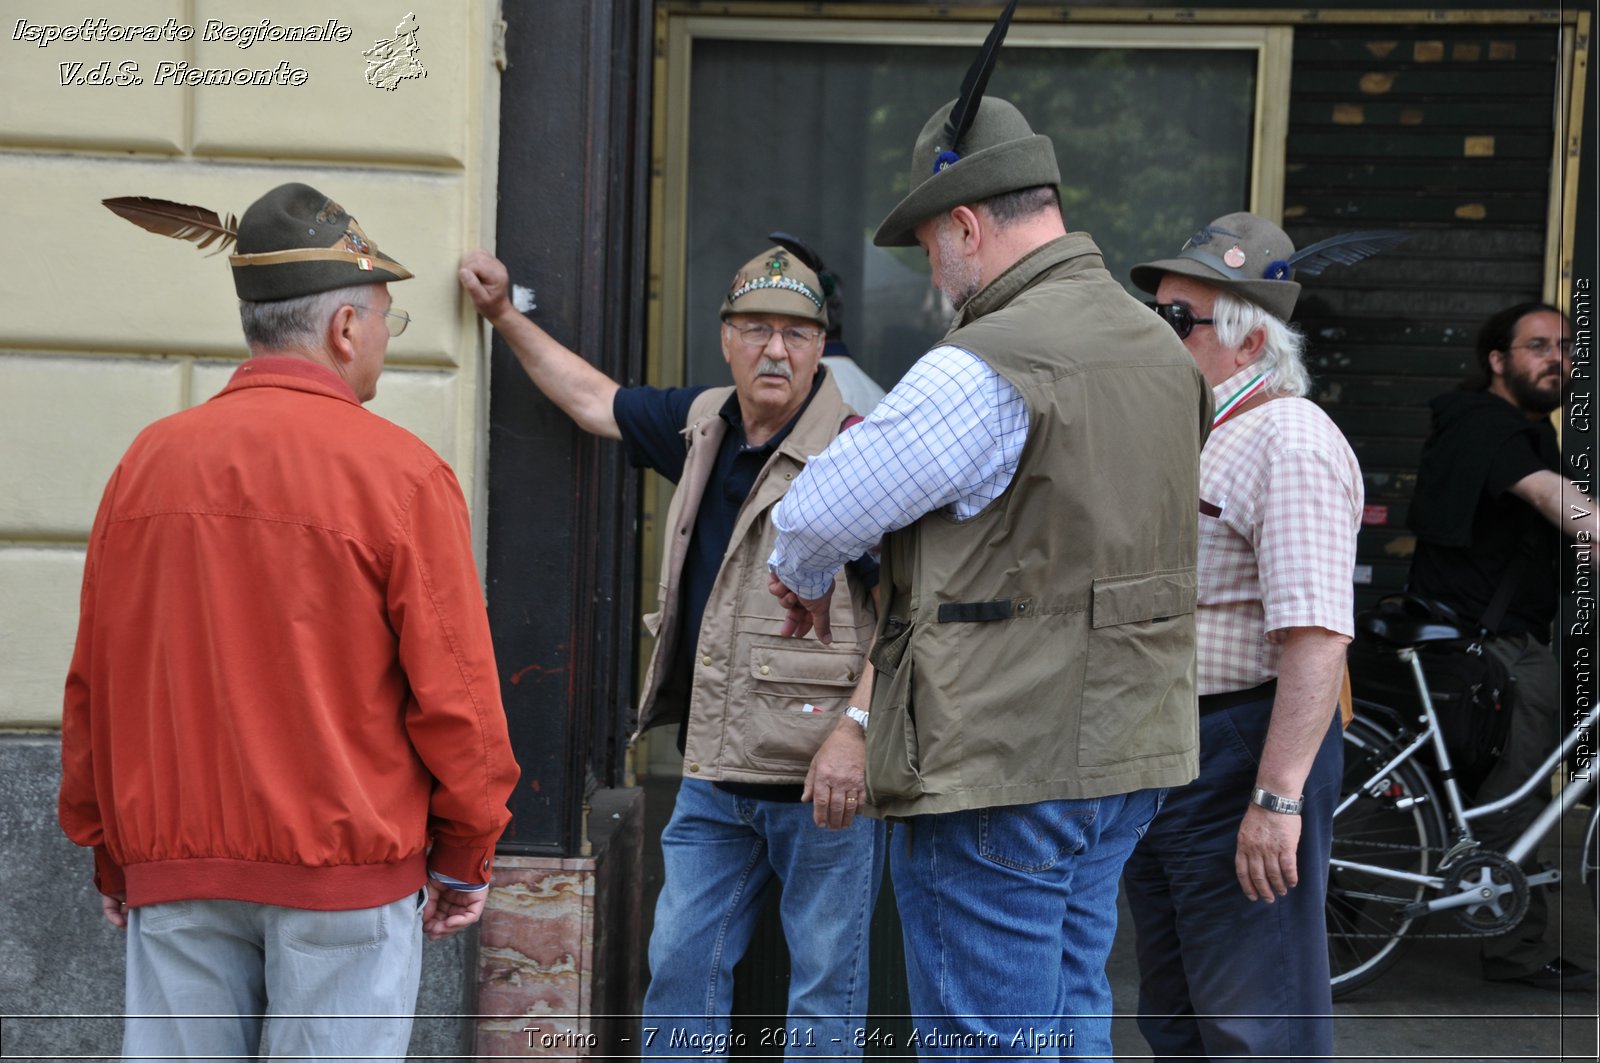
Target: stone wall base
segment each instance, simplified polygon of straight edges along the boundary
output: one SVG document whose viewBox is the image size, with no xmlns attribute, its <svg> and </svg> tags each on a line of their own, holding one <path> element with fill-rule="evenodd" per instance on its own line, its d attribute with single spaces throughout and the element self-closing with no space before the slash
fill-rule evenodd
<svg viewBox="0 0 1600 1063">
<path fill-rule="evenodd" d="M 478 1056 L 580 1057 L 636 1055 L 637 1015 L 641 998 L 641 879 L 644 799 L 641 789 L 600 791 L 592 798 L 589 816 L 592 855 L 577 858 L 497 856 L 493 873 L 494 885 L 480 925 L 477 977 L 478 996 L 475 1047 Z"/>
</svg>

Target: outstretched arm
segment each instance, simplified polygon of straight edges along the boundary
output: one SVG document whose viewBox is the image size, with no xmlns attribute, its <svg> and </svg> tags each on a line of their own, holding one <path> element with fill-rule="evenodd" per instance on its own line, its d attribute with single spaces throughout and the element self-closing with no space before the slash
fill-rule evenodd
<svg viewBox="0 0 1600 1063">
<path fill-rule="evenodd" d="M 1518 481 L 1509 488 L 1510 493 L 1531 505 L 1548 521 L 1568 537 L 1578 538 L 1580 532 L 1587 532 L 1590 542 L 1600 535 L 1600 519 L 1595 502 L 1573 481 L 1554 471 L 1544 470 L 1529 475 Z"/>
<path fill-rule="evenodd" d="M 464 255 L 457 277 L 479 313 L 501 334 L 536 387 L 590 434 L 613 439 L 622 438 L 611 405 L 620 385 L 556 340 L 512 306 L 509 297 L 509 275 L 503 263 L 481 248 Z"/>
</svg>

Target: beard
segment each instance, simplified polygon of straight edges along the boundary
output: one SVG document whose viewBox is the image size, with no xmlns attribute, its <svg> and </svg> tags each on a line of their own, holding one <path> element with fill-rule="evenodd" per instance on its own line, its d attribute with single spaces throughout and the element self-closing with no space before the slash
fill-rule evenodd
<svg viewBox="0 0 1600 1063">
<path fill-rule="evenodd" d="M 1519 407 L 1531 413 L 1545 417 L 1561 405 L 1565 383 L 1562 371 L 1559 367 L 1552 369 L 1541 369 L 1536 373 L 1510 372 L 1505 377 L 1506 387 Z"/>
<path fill-rule="evenodd" d="M 940 255 L 940 274 L 935 280 L 936 285 L 958 310 L 982 288 L 981 267 L 977 261 L 961 257 L 949 224 L 939 227 L 935 237 Z"/>
</svg>

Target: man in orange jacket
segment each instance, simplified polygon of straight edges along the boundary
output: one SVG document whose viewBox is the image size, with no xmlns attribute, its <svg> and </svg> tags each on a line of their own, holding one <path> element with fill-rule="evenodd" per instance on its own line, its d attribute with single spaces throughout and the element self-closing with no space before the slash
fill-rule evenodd
<svg viewBox="0 0 1600 1063">
<path fill-rule="evenodd" d="M 510 818 L 505 806 L 516 778 L 463 496 L 449 466 L 413 435 L 361 408 L 375 394 L 389 339 L 407 325 L 386 286 L 412 275 L 377 249 L 343 208 L 309 186 L 289 183 L 264 195 L 240 219 L 232 268 L 250 355 L 217 397 L 146 428 L 123 457 L 106 488 L 88 544 L 76 646 L 65 690 L 60 821 L 71 840 L 92 848 L 105 919 L 128 932 L 124 1053 L 129 1056 L 405 1056 L 419 981 L 422 937 L 445 938 L 479 919 L 495 844 Z"/>
</svg>

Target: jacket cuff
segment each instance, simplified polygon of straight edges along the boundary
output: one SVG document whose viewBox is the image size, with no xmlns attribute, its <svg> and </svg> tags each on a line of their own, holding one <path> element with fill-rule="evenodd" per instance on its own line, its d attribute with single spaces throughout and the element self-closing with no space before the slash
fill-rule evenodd
<svg viewBox="0 0 1600 1063">
<path fill-rule="evenodd" d="M 126 896 L 126 882 L 122 867 L 113 859 L 104 845 L 96 845 L 93 849 L 95 869 L 94 884 L 99 893 L 109 896 Z"/>
<path fill-rule="evenodd" d="M 472 886 L 487 884 L 490 880 L 494 851 L 492 847 L 476 846 L 460 847 L 436 839 L 428 856 L 428 868 L 430 872 Z"/>
</svg>

